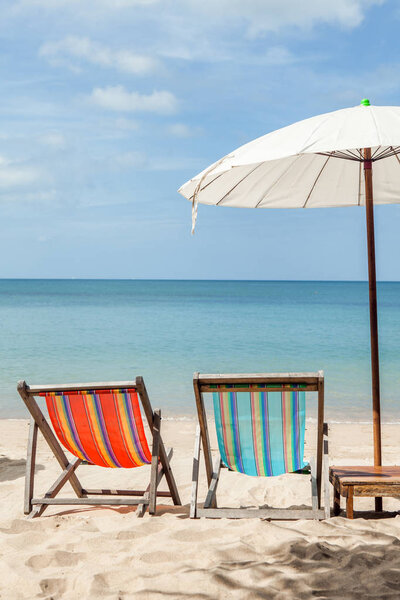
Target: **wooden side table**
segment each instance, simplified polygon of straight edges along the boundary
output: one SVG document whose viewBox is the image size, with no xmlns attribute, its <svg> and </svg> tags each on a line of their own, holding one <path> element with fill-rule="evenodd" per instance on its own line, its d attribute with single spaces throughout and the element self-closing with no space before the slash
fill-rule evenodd
<svg viewBox="0 0 400 600">
<path fill-rule="evenodd" d="M 340 466 L 342 467 L 331 466 L 329 472 L 329 477 L 330 481 L 334 487 L 334 498 L 333 513 L 337 516 L 340 512 L 340 496 L 346 497 L 346 514 L 348 518 L 353 519 L 353 499 L 355 496 L 366 497 L 400 497 L 400 466 L 386 466 L 378 467 L 356 466 Z"/>
</svg>

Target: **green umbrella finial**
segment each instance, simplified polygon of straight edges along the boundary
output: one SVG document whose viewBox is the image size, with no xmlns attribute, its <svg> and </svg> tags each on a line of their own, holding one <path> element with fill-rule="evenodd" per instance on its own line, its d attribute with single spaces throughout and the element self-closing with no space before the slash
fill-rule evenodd
<svg viewBox="0 0 400 600">
<path fill-rule="evenodd" d="M 370 106 L 370 102 L 369 99 L 365 98 L 363 100 L 362 98 L 360 105 L 366 106 Z"/>
</svg>

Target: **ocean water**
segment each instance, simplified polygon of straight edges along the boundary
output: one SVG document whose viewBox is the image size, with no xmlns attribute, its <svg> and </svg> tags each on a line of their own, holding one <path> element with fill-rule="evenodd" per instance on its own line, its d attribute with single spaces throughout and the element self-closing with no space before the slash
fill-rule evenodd
<svg viewBox="0 0 400 600">
<path fill-rule="evenodd" d="M 327 419 L 335 421 L 371 421 L 368 284 L 360 282 L 179 281 L 139 280 L 0 280 L 0 417 L 16 418 L 26 416 L 26 410 L 16 391 L 17 380 L 24 379 L 30 384 L 134 379 L 137 374 L 144 377 L 154 407 L 160 406 L 166 416 L 193 416 L 195 412 L 192 384 L 193 372 L 232 372 L 325 371 Z M 382 404 L 384 421 L 400 421 L 400 283 L 380 283 L 378 287 Z M 313 414 L 313 402 L 311 398 L 309 417 Z"/>
</svg>

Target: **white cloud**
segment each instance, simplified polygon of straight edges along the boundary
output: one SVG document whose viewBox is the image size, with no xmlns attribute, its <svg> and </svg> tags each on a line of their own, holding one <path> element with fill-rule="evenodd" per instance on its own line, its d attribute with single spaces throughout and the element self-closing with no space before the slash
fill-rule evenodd
<svg viewBox="0 0 400 600">
<path fill-rule="evenodd" d="M 210 32 L 218 28 L 224 33 L 231 30 L 231 22 L 236 22 L 247 31 L 247 35 L 255 37 L 270 32 L 281 31 L 286 28 L 303 29 L 312 29 L 321 24 L 337 25 L 350 29 L 359 26 L 371 6 L 384 4 L 387 0 L 336 0 L 332 2 L 325 0 L 233 0 L 10 0 L 3 0 L 6 9 L 1 14 L 21 15 L 29 12 L 33 14 L 39 9 L 57 15 L 57 18 L 68 17 L 84 20 L 90 23 L 104 21 L 115 15 L 122 14 L 126 20 L 130 19 L 133 28 L 139 15 L 148 19 L 148 24 L 163 20 L 163 30 L 169 33 L 169 29 L 178 30 L 180 26 L 188 33 L 193 47 L 200 42 L 202 32 L 207 33 L 206 39 L 210 40 Z M 171 36 L 170 43 L 176 41 Z M 196 30 L 198 35 L 191 36 Z M 159 11 L 155 5 L 159 5 Z"/>
<path fill-rule="evenodd" d="M 116 164 L 120 167 L 125 168 L 142 169 L 147 168 L 148 160 L 145 154 L 141 152 L 129 152 L 123 154 L 117 155 L 114 160 Z"/>
<path fill-rule="evenodd" d="M 149 95 L 143 94 L 133 91 L 127 91 L 122 85 L 112 86 L 102 88 L 95 88 L 90 96 L 90 100 L 95 104 L 108 110 L 124 112 L 150 112 L 162 114 L 169 114 L 177 112 L 178 102 L 175 96 L 171 93 L 167 91 L 155 91 Z"/>
<path fill-rule="evenodd" d="M 114 50 L 106 46 L 93 41 L 86 37 L 68 36 L 61 40 L 48 42 L 42 45 L 39 50 L 39 55 L 49 60 L 50 64 L 66 66 L 74 70 L 79 69 L 79 61 L 85 61 L 92 64 L 107 68 L 113 68 L 122 72 L 138 75 L 146 74 L 155 70 L 160 65 L 156 59 L 146 56 L 134 53 L 128 50 Z"/>
<path fill-rule="evenodd" d="M 138 122 L 131 119 L 122 118 L 122 117 L 115 120 L 115 127 L 118 129 L 125 131 L 135 131 L 139 129 L 139 124 Z"/>
<path fill-rule="evenodd" d="M 183 123 L 173 123 L 167 127 L 167 132 L 176 137 L 181 138 L 189 138 L 194 136 L 201 132 L 201 127 L 190 127 Z"/>
<path fill-rule="evenodd" d="M 281 66 L 291 64 L 296 62 L 297 58 L 286 48 L 282 46 L 273 46 L 268 49 L 264 57 L 264 61 L 267 65 L 276 66 Z"/>
<path fill-rule="evenodd" d="M 37 182 L 43 178 L 43 173 L 38 168 L 13 162 L 4 157 L 0 156 L 0 189 L 8 189 L 18 187 L 23 187 Z"/>
<path fill-rule="evenodd" d="M 188 7 L 194 12 L 212 14 L 214 20 L 223 20 L 242 19 L 248 25 L 248 33 L 253 37 L 269 31 L 278 31 L 285 27 L 305 28 L 309 29 L 321 23 L 328 23 L 350 28 L 357 27 L 363 20 L 366 10 L 373 5 L 383 4 L 385 0 L 335 0 L 335 2 L 329 2 L 322 0 L 270 0 L 223 0 L 183 0 L 175 1 L 175 4 Z"/>
<path fill-rule="evenodd" d="M 186 157 L 178 157 L 161 155 L 155 156 L 151 156 L 139 151 L 134 151 L 120 154 L 107 160 L 107 164 L 113 163 L 119 168 L 123 170 L 154 171 L 178 171 L 182 169 L 196 169 L 199 164 L 199 160 L 194 158 Z"/>
<path fill-rule="evenodd" d="M 81 0 L 20 0 L 15 3 L 18 8 L 40 7 L 45 9 L 58 11 L 61 8 L 71 8 L 75 10 L 81 10 L 88 9 L 97 10 L 101 9 L 108 10 L 113 10 L 121 8 L 131 8 L 150 5 L 158 2 L 158 0 L 84 0 L 84 2 Z"/>
<path fill-rule="evenodd" d="M 64 136 L 60 133 L 56 132 L 50 132 L 39 137 L 39 141 L 43 144 L 51 147 L 60 149 L 66 147 L 66 140 Z"/>
</svg>

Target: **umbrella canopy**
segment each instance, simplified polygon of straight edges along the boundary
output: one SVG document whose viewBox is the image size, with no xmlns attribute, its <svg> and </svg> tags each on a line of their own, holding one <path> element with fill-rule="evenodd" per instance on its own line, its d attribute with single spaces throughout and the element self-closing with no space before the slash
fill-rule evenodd
<svg viewBox="0 0 400 600">
<path fill-rule="evenodd" d="M 364 148 L 370 148 L 374 167 L 374 204 L 400 203 L 400 160 L 397 155 L 400 151 L 400 107 L 390 107 L 361 105 L 313 117 L 275 131 L 242 146 L 212 165 L 183 185 L 178 191 L 187 198 L 203 204 L 253 208 L 304 208 L 365 205 L 365 187 L 362 166 Z"/>
<path fill-rule="evenodd" d="M 197 204 L 254 208 L 303 208 L 365 205 L 367 228 L 370 315 L 372 388 L 374 443 L 374 466 L 381 465 L 381 436 L 378 337 L 373 204 L 400 203 L 400 107 L 371 106 L 369 100 L 364 99 L 359 106 L 340 110 L 313 117 L 275 131 L 246 144 L 214 163 L 182 186 L 178 191 L 192 202 L 193 232 L 197 215 Z M 376 508 L 381 510 L 381 499 L 376 499 Z"/>
</svg>

